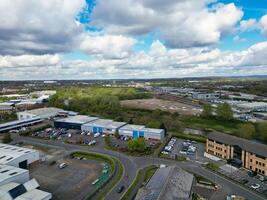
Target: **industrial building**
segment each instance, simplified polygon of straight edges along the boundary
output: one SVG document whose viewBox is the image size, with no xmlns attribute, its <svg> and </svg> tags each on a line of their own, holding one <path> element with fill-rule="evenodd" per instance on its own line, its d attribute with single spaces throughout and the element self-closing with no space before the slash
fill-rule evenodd
<svg viewBox="0 0 267 200">
<path fill-rule="evenodd" d="M 159 168 L 151 178 L 147 185 L 140 189 L 139 190 L 136 196 L 135 200 L 153 200 L 164 200 L 171 199 L 188 200 L 192 199 L 192 189 L 194 182 L 194 176 L 191 174 L 187 172 L 176 166 L 171 166 L 167 167 Z"/>
<path fill-rule="evenodd" d="M 0 143 L 0 164 L 9 165 L 20 168 L 27 169 L 29 164 L 39 160 L 39 152 L 35 150 L 31 149 L 24 148 L 16 146 L 9 145 Z"/>
<path fill-rule="evenodd" d="M 109 134 L 113 134 L 117 131 L 122 127 L 128 123 L 124 122 L 116 122 L 112 120 L 104 119 L 98 119 L 93 121 L 92 121 L 88 123 L 83 124 L 81 128 L 84 132 L 96 133 L 100 133 L 100 134 L 104 133 Z"/>
<path fill-rule="evenodd" d="M 82 125 L 85 125 L 83 124 L 88 123 L 94 121 L 98 119 L 97 117 L 91 117 L 84 115 L 74 115 L 76 116 L 72 116 L 65 118 L 58 119 L 54 121 L 54 125 L 56 128 L 60 128 L 73 129 L 81 130 Z"/>
<path fill-rule="evenodd" d="M 266 112 L 267 110 L 267 103 L 263 102 L 252 102 L 250 103 L 245 103 L 237 104 L 236 107 L 241 110 L 245 112 L 254 112 L 252 111 L 261 112 Z"/>
<path fill-rule="evenodd" d="M 135 125 L 127 124 L 119 129 L 119 134 L 124 136 L 128 136 L 133 138 L 135 139 L 141 137 L 145 138 L 146 139 L 150 139 L 163 140 L 165 136 L 165 131 L 162 129 L 158 129 L 146 128 L 145 126 L 141 125 Z"/>
<path fill-rule="evenodd" d="M 56 108 L 52 107 L 49 107 L 45 108 L 41 108 L 30 110 L 25 111 L 21 112 L 17 112 L 17 116 L 19 120 L 29 119 L 33 118 L 38 117 L 41 119 L 49 119 L 49 118 L 57 116 L 60 111 L 62 111 L 63 110 Z"/>
<path fill-rule="evenodd" d="M 10 182 L 24 183 L 28 181 L 29 179 L 29 171 L 24 169 L 23 169 L 8 165 L 4 165 L 0 164 L 0 186 L 6 184 Z"/>
<path fill-rule="evenodd" d="M 36 189 L 40 187 L 39 186 L 38 182 L 34 179 L 31 180 L 26 182 L 22 184 L 15 182 L 10 182 L 6 184 L 0 186 L 0 199 L 5 200 L 48 200 L 52 199 L 52 194 L 38 189 Z"/>
<path fill-rule="evenodd" d="M 207 153 L 225 160 L 233 159 L 240 163 L 243 167 L 251 170 L 263 175 L 267 175 L 267 145 L 245 139 L 230 135 L 222 133 L 216 132 L 212 132 L 207 134 L 206 151 Z"/>
<path fill-rule="evenodd" d="M 44 120 L 42 119 L 39 118 L 39 117 L 35 117 L 33 118 L 21 120 L 16 120 L 14 121 L 1 124 L 0 125 L 0 133 L 2 132 L 6 132 L 13 129 L 18 129 L 20 128 L 29 126 L 40 123 Z"/>
</svg>

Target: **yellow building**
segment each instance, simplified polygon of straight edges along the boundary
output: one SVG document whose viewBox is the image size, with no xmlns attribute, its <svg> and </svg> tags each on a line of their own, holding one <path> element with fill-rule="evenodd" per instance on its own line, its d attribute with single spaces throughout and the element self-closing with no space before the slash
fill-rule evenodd
<svg viewBox="0 0 267 200">
<path fill-rule="evenodd" d="M 263 175 L 267 175 L 267 145 L 266 145 L 241 138 L 226 134 L 217 132 L 212 132 L 207 135 L 206 152 L 210 154 L 225 160 L 232 159 L 241 162 L 243 167 L 251 170 Z"/>
</svg>

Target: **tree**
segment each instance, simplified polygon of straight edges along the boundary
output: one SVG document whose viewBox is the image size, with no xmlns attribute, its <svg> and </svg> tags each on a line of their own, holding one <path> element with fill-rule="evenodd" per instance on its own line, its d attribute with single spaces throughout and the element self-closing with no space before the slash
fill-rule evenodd
<svg viewBox="0 0 267 200">
<path fill-rule="evenodd" d="M 255 127 L 254 125 L 249 123 L 250 124 L 243 124 L 239 125 L 238 134 L 241 137 L 245 138 L 250 139 L 255 135 L 256 131 Z"/>
<path fill-rule="evenodd" d="M 146 124 L 148 126 L 146 127 L 153 128 L 160 128 L 160 124 L 161 125 L 159 121 L 153 120 Z"/>
<path fill-rule="evenodd" d="M 233 112 L 230 105 L 226 103 L 222 103 L 224 104 L 220 104 L 217 109 L 217 116 L 222 119 L 227 120 L 232 120 L 233 118 Z"/>
<path fill-rule="evenodd" d="M 202 114 L 200 114 L 204 117 L 208 117 L 207 118 L 212 116 L 213 109 L 212 108 L 211 104 L 204 104 Z"/>
<path fill-rule="evenodd" d="M 167 129 L 164 123 L 162 122 L 160 125 L 160 129 L 163 129 L 165 131 L 165 135 L 167 133 Z"/>
<path fill-rule="evenodd" d="M 129 119 L 128 124 L 133 124 L 133 119 L 131 117 L 130 120 Z"/>
<path fill-rule="evenodd" d="M 4 133 L 3 142 L 4 143 L 10 143 L 12 140 L 10 133 L 6 133 L 5 135 Z"/>
<path fill-rule="evenodd" d="M 137 138 L 139 139 L 135 139 L 128 141 L 128 150 L 132 152 L 138 151 L 136 152 L 141 152 L 141 153 L 145 151 L 146 147 L 144 138 Z"/>
<path fill-rule="evenodd" d="M 262 140 L 266 142 L 267 142 L 267 123 L 265 122 L 261 122 L 263 123 L 258 123 L 256 127 L 257 129 L 257 137 Z"/>
<path fill-rule="evenodd" d="M 118 130 L 116 130 L 114 134 L 115 137 L 118 138 L 120 137 Z"/>
</svg>

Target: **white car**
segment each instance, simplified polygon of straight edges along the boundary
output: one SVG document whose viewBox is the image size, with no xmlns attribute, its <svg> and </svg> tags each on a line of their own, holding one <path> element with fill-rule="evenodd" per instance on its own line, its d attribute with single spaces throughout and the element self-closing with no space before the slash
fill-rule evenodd
<svg viewBox="0 0 267 200">
<path fill-rule="evenodd" d="M 65 163 L 61 163 L 58 167 L 61 169 L 65 168 L 66 166 L 67 168 L 67 164 Z"/>
<path fill-rule="evenodd" d="M 68 138 L 71 138 L 72 136 L 73 135 L 69 133 L 68 136 Z"/>
<path fill-rule="evenodd" d="M 260 187 L 260 185 L 256 183 L 255 183 L 251 185 L 250 188 L 255 189 L 261 188 Z"/>
<path fill-rule="evenodd" d="M 91 141 L 87 144 L 90 145 L 90 146 L 96 144 L 96 141 L 94 140 Z"/>
<path fill-rule="evenodd" d="M 102 134 L 101 137 L 106 137 L 106 135 L 104 134 Z"/>
<path fill-rule="evenodd" d="M 161 153 L 165 155 L 168 155 L 170 153 L 166 151 L 162 151 Z"/>
</svg>

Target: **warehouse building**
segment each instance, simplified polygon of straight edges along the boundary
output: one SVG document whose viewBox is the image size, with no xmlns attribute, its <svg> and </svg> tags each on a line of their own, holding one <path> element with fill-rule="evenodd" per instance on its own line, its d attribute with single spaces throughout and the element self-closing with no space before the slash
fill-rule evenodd
<svg viewBox="0 0 267 200">
<path fill-rule="evenodd" d="M 39 160 L 39 152 L 35 150 L 31 149 L 24 148 L 10 145 L 0 143 L 0 164 L 9 165 L 16 167 L 22 168 L 24 169 L 28 168 L 28 165 L 33 163 L 34 162 Z"/>
<path fill-rule="evenodd" d="M 253 102 L 251 103 L 247 103 L 237 104 L 236 107 L 241 110 L 245 112 L 254 112 L 252 111 L 259 112 L 266 112 L 267 110 L 267 103 L 263 102 Z"/>
<path fill-rule="evenodd" d="M 58 119 L 54 121 L 54 127 L 59 128 L 74 129 L 81 130 L 82 125 L 83 125 L 87 123 L 92 122 L 98 119 L 97 117 L 91 117 L 84 115 L 74 115 L 76 116 L 72 116 L 65 118 Z"/>
<path fill-rule="evenodd" d="M 19 120 L 29 119 L 33 118 L 38 117 L 41 119 L 49 119 L 49 118 L 57 116 L 62 109 L 60 109 L 52 107 L 49 107 L 45 108 L 41 108 L 30 110 L 25 111 L 21 112 L 17 112 L 17 116 Z"/>
<path fill-rule="evenodd" d="M 248 140 L 234 136 L 222 133 L 214 132 L 210 132 L 212 133 L 207 134 L 206 151 L 207 153 L 225 160 L 232 159 L 236 160 L 237 162 L 241 163 L 242 167 L 249 169 L 263 175 L 267 175 L 267 145 L 266 145 Z"/>
<path fill-rule="evenodd" d="M 52 199 L 52 194 L 38 189 L 40 185 L 38 183 L 35 179 L 33 179 L 29 181 L 22 184 L 15 182 L 10 182 L 6 184 L 0 186 L 0 199 L 5 200 L 48 200 Z"/>
<path fill-rule="evenodd" d="M 194 176 L 191 174 L 187 172 L 176 166 L 171 166 L 167 167 L 159 168 L 151 178 L 147 185 L 139 190 L 136 196 L 135 200 L 167 200 L 171 199 L 188 200 L 192 199 L 192 189 L 194 182 Z"/>
<path fill-rule="evenodd" d="M 87 123 L 83 124 L 81 128 L 84 132 L 97 133 L 104 134 L 102 133 L 109 134 L 113 134 L 126 124 L 126 122 L 116 122 L 112 120 L 104 119 L 97 119 L 97 120 Z"/>
<path fill-rule="evenodd" d="M 13 129 L 20 129 L 20 128 L 29 126 L 40 123 L 44 120 L 39 118 L 40 117 L 36 117 L 34 118 L 22 120 L 16 120 L 14 121 L 1 124 L 0 125 L 0 133 L 2 132 L 6 132 Z"/>
<path fill-rule="evenodd" d="M 29 171 L 24 169 L 23 169 L 8 165 L 4 165 L 0 164 L 0 186 L 6 184 L 10 182 L 24 183 L 28 181 L 29 179 Z"/>
<path fill-rule="evenodd" d="M 127 124 L 119 129 L 119 134 L 124 136 L 128 136 L 134 138 L 134 139 L 142 137 L 146 139 L 150 139 L 163 140 L 165 136 L 165 131 L 162 129 L 158 129 L 146 128 L 145 126 L 141 125 L 135 125 Z"/>
</svg>

